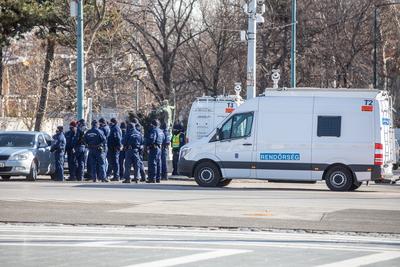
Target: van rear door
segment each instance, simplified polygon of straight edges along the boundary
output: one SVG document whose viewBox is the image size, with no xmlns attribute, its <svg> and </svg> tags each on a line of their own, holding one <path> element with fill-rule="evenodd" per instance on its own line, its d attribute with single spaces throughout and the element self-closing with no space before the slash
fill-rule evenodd
<svg viewBox="0 0 400 267">
<path fill-rule="evenodd" d="M 388 176 L 392 175 L 392 166 L 396 161 L 396 150 L 394 128 L 393 121 L 392 100 L 390 96 L 386 94 L 382 93 L 377 96 L 377 100 L 379 104 L 379 110 L 380 138 L 380 143 L 383 149 L 383 157 L 382 164 L 384 171 L 384 176 Z"/>
</svg>

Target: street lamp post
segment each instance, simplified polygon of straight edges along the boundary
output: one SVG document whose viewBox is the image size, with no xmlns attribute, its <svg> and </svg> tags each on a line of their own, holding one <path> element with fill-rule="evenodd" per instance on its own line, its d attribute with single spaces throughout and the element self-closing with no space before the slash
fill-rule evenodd
<svg viewBox="0 0 400 267">
<path fill-rule="evenodd" d="M 296 87 L 296 48 L 297 28 L 297 0 L 292 0 L 292 5 L 291 9 L 292 13 L 292 35 L 291 54 L 291 87 L 294 88 Z"/>
<path fill-rule="evenodd" d="M 376 5 L 375 4 L 373 20 L 373 34 L 374 38 L 373 43 L 373 84 L 374 88 L 378 88 L 378 81 L 377 62 L 377 58 L 378 28 L 379 28 L 378 23 L 378 9 L 382 7 L 394 5 L 399 5 L 400 3 L 400 2 L 395 2 L 391 3 L 388 3 Z"/>
<path fill-rule="evenodd" d="M 85 75 L 84 70 L 84 48 L 83 15 L 83 0 L 70 0 L 70 7 L 71 17 L 75 18 L 77 26 L 76 32 L 77 44 L 76 42 L 77 52 L 77 59 L 76 63 L 77 67 L 77 92 L 76 90 L 77 100 L 76 106 L 77 112 L 77 119 L 84 119 L 84 79 Z"/>
<path fill-rule="evenodd" d="M 84 117 L 84 79 L 84 42 L 83 19 L 83 0 L 78 0 L 78 5 L 77 28 L 77 119 L 83 119 Z"/>
</svg>

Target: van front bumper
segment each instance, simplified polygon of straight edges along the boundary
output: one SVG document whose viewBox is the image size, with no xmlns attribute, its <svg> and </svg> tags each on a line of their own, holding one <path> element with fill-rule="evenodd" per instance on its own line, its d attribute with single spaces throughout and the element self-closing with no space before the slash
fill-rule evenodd
<svg viewBox="0 0 400 267">
<path fill-rule="evenodd" d="M 194 176 L 193 175 L 193 172 L 194 166 L 196 162 L 194 161 L 190 161 L 183 158 L 180 158 L 178 164 L 178 171 L 179 175 L 190 177 Z"/>
</svg>

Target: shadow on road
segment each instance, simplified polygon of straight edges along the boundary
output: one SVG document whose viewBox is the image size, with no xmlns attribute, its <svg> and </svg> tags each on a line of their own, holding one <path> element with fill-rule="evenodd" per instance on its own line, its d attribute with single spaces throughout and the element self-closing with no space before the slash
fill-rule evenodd
<svg viewBox="0 0 400 267">
<path fill-rule="evenodd" d="M 194 191 L 192 190 L 201 191 L 302 191 L 323 192 L 330 191 L 327 189 L 315 188 L 276 188 L 254 187 L 244 187 L 240 188 L 234 187 L 214 187 L 212 188 L 202 187 L 195 185 L 187 185 L 165 184 L 113 184 L 109 183 L 105 184 L 96 184 L 81 184 L 74 186 L 81 188 L 100 188 L 102 189 L 107 188 L 116 189 L 153 190 L 183 190 Z"/>
</svg>

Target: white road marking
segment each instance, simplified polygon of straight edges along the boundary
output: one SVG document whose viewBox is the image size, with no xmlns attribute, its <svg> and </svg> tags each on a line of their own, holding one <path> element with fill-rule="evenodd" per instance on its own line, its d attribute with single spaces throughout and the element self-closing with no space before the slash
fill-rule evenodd
<svg viewBox="0 0 400 267">
<path fill-rule="evenodd" d="M 110 245 L 124 242 L 135 241 L 149 242 L 156 241 L 160 241 L 157 243 L 177 245 L 172 248 L 182 248 L 182 246 L 193 245 L 197 246 L 201 245 L 218 246 L 228 247 L 226 246 L 241 247 L 260 247 L 287 248 L 303 249 L 326 250 L 355 251 L 373 252 L 386 251 L 391 251 L 400 252 L 400 248 L 388 247 L 389 246 L 379 247 L 375 244 L 362 246 L 351 244 L 338 244 L 336 241 L 331 244 L 313 244 L 306 240 L 302 240 L 301 243 L 294 243 L 289 240 L 278 240 L 272 239 L 264 240 L 264 242 L 240 241 L 228 240 L 224 241 L 214 240 L 202 240 L 194 241 L 177 238 L 158 238 L 136 237 L 125 237 L 127 238 L 104 236 L 72 236 L 66 235 L 62 236 L 50 235 L 4 235 L 0 234 L 0 240 L 6 240 L 10 243 L 29 245 L 29 241 L 32 243 L 39 240 L 44 241 L 48 241 L 48 245 L 53 241 L 88 241 L 73 246 L 94 247 L 101 247 L 104 245 Z M 18 243 L 13 241 L 22 240 L 26 243 Z M 168 249 L 168 247 L 160 247 L 164 248 Z"/>
<path fill-rule="evenodd" d="M 390 260 L 395 259 L 400 257 L 400 253 L 398 252 L 385 252 L 381 253 L 377 253 L 370 255 L 355 258 L 337 262 L 316 266 L 319 267 L 347 267 L 351 266 L 352 267 L 365 266 L 371 264 L 377 263 Z"/>
<path fill-rule="evenodd" d="M 167 267 L 185 264 L 206 260 L 214 259 L 216 258 L 229 256 L 239 254 L 252 252 L 248 250 L 239 250 L 225 249 L 223 250 L 219 250 L 208 252 L 195 254 L 186 256 L 178 257 L 167 259 L 154 261 L 145 263 L 130 265 L 124 267 Z"/>
<path fill-rule="evenodd" d="M 115 240 L 117 241 L 102 241 L 84 242 L 76 244 L 77 247 L 89 247 L 94 246 L 99 247 L 111 245 L 126 243 L 126 242 L 128 242 L 123 240 L 119 241 Z"/>
<path fill-rule="evenodd" d="M 52 226 L 34 225 L 30 226 L 22 225 L 0 225 L 0 232 L 18 232 L 41 233 L 84 233 L 88 234 L 92 233 L 97 235 L 101 233 L 106 234 L 118 234 L 126 236 L 130 234 L 135 235 L 143 235 L 150 236 L 154 235 L 159 236 L 178 236 L 182 237 L 186 236 L 209 237 L 241 238 L 252 239 L 294 240 L 305 240 L 303 241 L 320 240 L 334 242 L 352 243 L 357 242 L 370 242 L 386 244 L 387 242 L 400 244 L 400 239 L 398 238 L 392 237 L 388 239 L 384 237 L 360 236 L 342 235 L 322 234 L 300 233 L 269 232 L 236 231 L 197 229 L 180 229 L 148 228 L 114 227 L 107 228 L 103 227 L 83 226 L 84 227 L 70 226 Z"/>
<path fill-rule="evenodd" d="M 79 247 L 102 248 L 117 248 L 142 249 L 146 249 L 163 250 L 161 249 L 170 250 L 195 251 L 208 251 L 219 250 L 217 249 L 204 248 L 190 247 L 184 247 L 174 246 L 176 247 L 168 246 L 153 246 L 147 245 L 149 246 L 141 245 L 114 245 L 100 244 L 103 242 L 89 242 L 73 244 L 45 243 L 31 243 L 27 242 L 21 243 L 9 242 L 4 243 L 0 243 L 0 247 L 3 246 L 16 246 L 39 247 Z"/>
<path fill-rule="evenodd" d="M 328 250 L 339 251 L 369 252 L 373 254 L 319 266 L 317 267 L 337 267 L 358 266 L 376 263 L 393 259 L 400 258 L 400 239 L 363 236 L 330 235 L 302 233 L 260 232 L 242 231 L 211 230 L 189 229 L 137 228 L 124 227 L 62 226 L 34 225 L 0 225 L 0 240 L 6 243 L 0 243 L 0 247 L 14 246 L 27 247 L 67 247 L 108 248 L 184 251 L 194 254 L 130 265 L 125 267 L 165 267 L 185 264 L 233 255 L 252 252 L 256 248 L 268 247 L 272 248 L 293 249 Z"/>
</svg>

